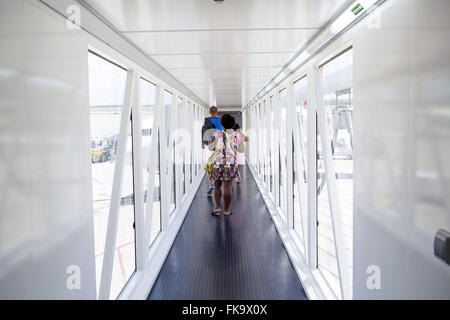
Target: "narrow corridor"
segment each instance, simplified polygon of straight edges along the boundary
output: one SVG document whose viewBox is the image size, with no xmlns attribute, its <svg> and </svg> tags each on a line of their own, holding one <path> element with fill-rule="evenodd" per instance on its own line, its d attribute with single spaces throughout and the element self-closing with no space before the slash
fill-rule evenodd
<svg viewBox="0 0 450 320">
<path fill-rule="evenodd" d="M 233 215 L 229 217 L 215 217 L 210 214 L 214 206 L 214 198 L 205 196 L 208 183 L 206 177 L 197 194 L 149 296 L 148 299 L 206 299 L 210 300 L 223 299 L 307 299 L 304 292 L 254 180 L 248 168 L 244 168 L 242 176 L 242 183 L 233 185 L 233 201 L 232 205 Z"/>
</svg>

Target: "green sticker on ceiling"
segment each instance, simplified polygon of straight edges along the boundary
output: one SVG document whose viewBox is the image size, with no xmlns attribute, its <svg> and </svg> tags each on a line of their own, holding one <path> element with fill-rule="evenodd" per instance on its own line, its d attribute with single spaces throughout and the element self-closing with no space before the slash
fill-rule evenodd
<svg viewBox="0 0 450 320">
<path fill-rule="evenodd" d="M 360 4 L 359 3 L 357 4 L 353 7 L 351 11 L 355 14 L 353 15 L 358 15 L 363 9 L 364 11 L 364 7 Z"/>
</svg>

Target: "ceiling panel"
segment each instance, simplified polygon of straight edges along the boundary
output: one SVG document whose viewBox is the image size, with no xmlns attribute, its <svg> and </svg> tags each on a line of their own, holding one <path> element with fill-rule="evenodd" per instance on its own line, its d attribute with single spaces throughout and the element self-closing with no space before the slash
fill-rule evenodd
<svg viewBox="0 0 450 320">
<path fill-rule="evenodd" d="M 211 55 L 191 55 L 185 56 L 181 55 L 173 56 L 160 56 L 154 57 L 154 60 L 161 64 L 167 69 L 172 69 L 201 68 L 221 70 L 226 69 L 252 68 L 259 67 L 282 67 L 284 63 L 293 55 L 284 53 L 280 54 L 271 54 L 264 53 L 260 54 L 249 54 L 241 55 L 243 54 Z"/>
<path fill-rule="evenodd" d="M 159 54 L 167 55 L 178 54 L 204 54 L 227 53 L 276 53 L 281 52 L 293 54 L 304 43 L 317 32 L 317 29 L 309 30 L 245 30 L 223 31 L 155 32 L 151 32 L 127 33 L 126 36 L 138 45 L 148 54 L 154 57 Z"/>
<path fill-rule="evenodd" d="M 152 59 L 157 62 L 206 103 L 216 102 L 219 107 L 241 107 L 257 94 L 260 90 L 290 58 L 303 45 L 310 39 L 347 0 L 225 0 L 222 4 L 209 0 L 85 0 L 89 5 L 133 42 Z"/>
<path fill-rule="evenodd" d="M 226 0 L 222 3 L 217 3 L 211 0 L 86 0 L 92 7 L 98 11 L 121 31 L 150 31 L 171 30 L 175 31 L 182 30 L 240 29 L 263 28 L 269 29 L 282 28 L 320 28 L 339 7 L 343 4 L 346 0 Z"/>
<path fill-rule="evenodd" d="M 243 68 L 225 69 L 218 71 L 214 69 L 201 68 L 179 69 L 173 69 L 169 71 L 178 78 L 189 78 L 218 76 L 223 77 L 239 77 L 244 76 L 249 78 L 262 77 L 272 75 L 279 70 L 279 67 L 269 67 L 265 67 L 251 68 Z"/>
</svg>

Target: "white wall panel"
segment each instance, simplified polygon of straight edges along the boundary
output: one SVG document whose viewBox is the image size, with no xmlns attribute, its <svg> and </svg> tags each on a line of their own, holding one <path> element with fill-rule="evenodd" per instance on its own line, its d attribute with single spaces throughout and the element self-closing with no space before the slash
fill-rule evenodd
<svg viewBox="0 0 450 320">
<path fill-rule="evenodd" d="M 450 2 L 443 0 L 433 2 L 421 0 L 387 1 L 380 11 L 379 29 L 360 28 L 354 38 L 355 172 L 354 266 L 354 299 L 427 298 L 450 298 L 450 267 L 433 256 L 433 236 L 439 228 L 450 229 L 450 203 L 448 199 L 450 187 L 450 119 L 449 115 L 450 105 L 450 45 L 448 41 L 448 13 L 450 9 Z M 371 264 L 380 267 L 381 288 L 370 290 L 366 284 L 369 275 L 365 272 Z"/>
<path fill-rule="evenodd" d="M 89 124 L 88 105 L 87 42 L 79 31 L 67 29 L 66 21 L 36 1 L 29 0 L 16 1 L 0 0 L 0 227 L 0 298 L 41 299 L 95 299 L 95 281 L 94 248 L 90 178 Z M 66 284 L 68 278 L 67 267 L 76 265 L 81 272 L 81 285 L 79 290 L 69 290 Z"/>
</svg>

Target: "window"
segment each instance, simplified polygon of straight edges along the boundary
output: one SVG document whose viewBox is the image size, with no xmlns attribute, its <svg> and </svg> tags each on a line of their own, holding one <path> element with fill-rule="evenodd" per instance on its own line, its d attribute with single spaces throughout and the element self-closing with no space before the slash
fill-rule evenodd
<svg viewBox="0 0 450 320">
<path fill-rule="evenodd" d="M 276 132 L 275 128 L 276 128 L 275 120 L 274 103 L 273 104 L 274 98 L 272 97 L 274 96 L 270 97 L 270 110 L 269 127 L 271 130 L 271 144 L 269 149 L 270 153 L 270 166 L 271 170 L 270 175 L 270 193 L 272 197 L 273 201 L 275 198 L 275 187 L 274 183 L 275 171 L 275 152 L 273 152 L 276 141 L 276 136 L 272 133 Z"/>
<path fill-rule="evenodd" d="M 118 225 L 115 254 L 114 258 L 113 267 L 110 298 L 117 298 L 123 288 L 136 269 L 135 242 L 135 227 L 134 229 L 135 218 L 133 168 L 133 140 L 132 121 L 130 117 L 128 128 L 127 141 L 123 173 Z"/>
<path fill-rule="evenodd" d="M 190 172 L 189 177 L 189 186 L 193 183 L 193 178 L 195 175 L 194 162 L 193 143 L 192 139 L 193 135 L 192 128 L 194 128 L 195 114 L 195 108 L 196 108 L 193 104 L 187 103 L 187 107 L 189 114 L 189 127 L 190 137 L 188 153 L 188 165 L 187 163 L 188 172 Z"/>
<path fill-rule="evenodd" d="M 186 137 L 177 135 L 177 152 L 176 156 L 178 159 L 176 160 L 180 162 L 180 182 L 181 196 L 185 195 L 186 190 L 185 186 L 187 173 L 185 165 L 186 156 L 185 151 L 186 153 L 186 147 L 185 142 Z M 183 99 L 178 97 L 178 110 L 177 115 L 180 125 L 180 129 L 184 125 L 183 120 L 187 121 L 185 113 L 185 109 L 183 106 Z"/>
<path fill-rule="evenodd" d="M 161 230 L 161 196 L 159 158 L 159 141 L 153 138 L 153 126 L 155 122 L 156 108 L 156 85 L 153 84 L 143 79 L 140 79 L 140 105 L 142 136 L 142 168 L 144 192 L 144 212 L 147 214 L 150 195 L 152 195 L 152 215 L 150 237 L 150 246 Z M 156 169 L 154 181 L 149 183 L 151 160 L 156 161 Z M 157 143 L 156 154 L 151 154 L 153 142 Z M 157 135 L 156 139 L 158 138 L 158 132 L 156 132 Z"/>
<path fill-rule="evenodd" d="M 317 115 L 325 117 L 325 127 L 322 133 L 329 136 L 331 155 L 326 153 L 321 141 L 319 131 L 317 135 L 317 168 L 318 174 L 317 189 L 318 237 L 318 260 L 319 268 L 338 297 L 341 297 L 339 275 L 337 271 L 336 246 L 331 219 L 330 200 L 328 194 L 329 184 L 327 180 L 324 162 L 327 156 L 333 163 L 335 171 L 334 181 L 337 188 L 337 205 L 338 211 L 334 214 L 339 214 L 344 234 L 345 248 L 347 264 L 351 280 L 352 263 L 353 201 L 353 128 L 352 121 L 353 115 L 352 94 L 352 79 L 353 59 L 352 50 L 347 50 L 320 68 L 324 98 L 324 115 Z"/>
<path fill-rule="evenodd" d="M 192 132 L 193 136 L 193 143 L 191 146 L 191 152 L 193 156 L 193 161 L 192 163 L 194 168 L 193 171 L 193 176 L 191 180 L 193 183 L 193 179 L 197 176 L 199 168 L 198 157 L 198 147 L 201 143 L 197 137 L 200 135 L 200 128 L 198 128 L 197 123 L 199 123 L 199 115 L 198 117 L 199 112 L 199 108 L 198 106 L 194 106 L 194 124 L 193 129 L 194 127 L 194 132 Z"/>
<path fill-rule="evenodd" d="M 175 154 L 175 139 L 173 139 L 172 135 L 175 128 L 174 123 L 175 118 L 170 118 L 173 116 L 172 111 L 172 93 L 165 90 L 164 93 L 164 101 L 166 133 L 166 152 L 163 153 L 166 155 L 166 177 L 168 177 L 168 188 L 167 193 L 169 197 L 168 207 L 169 209 L 169 214 L 173 213 L 176 207 L 176 186 L 175 181 L 176 177 Z"/>
<path fill-rule="evenodd" d="M 196 108 L 197 114 L 197 120 L 199 123 L 199 127 L 197 128 L 196 129 L 194 133 L 194 137 L 198 137 L 193 146 L 193 150 L 195 150 L 195 157 L 197 165 L 196 168 L 196 176 L 198 175 L 201 170 L 201 153 L 200 153 L 202 149 L 198 149 L 201 144 L 201 126 L 203 125 L 201 117 L 201 109 L 202 108 L 198 107 Z"/>
<path fill-rule="evenodd" d="M 258 145 L 257 158 L 258 168 L 258 172 L 261 177 L 262 173 L 262 163 L 263 159 L 261 155 L 263 146 L 261 134 L 261 108 L 261 104 L 258 104 L 255 111 L 256 123 L 256 128 L 258 132 L 257 137 Z"/>
<path fill-rule="evenodd" d="M 294 167 L 293 178 L 294 186 L 293 190 L 294 204 L 293 202 L 294 214 L 294 229 L 297 233 L 302 241 L 304 240 L 303 235 L 303 218 L 307 217 L 307 150 L 307 125 L 308 118 L 307 113 L 308 109 L 307 98 L 307 79 L 305 77 L 294 83 L 295 98 L 296 104 L 296 117 L 294 126 L 293 155 L 293 169 Z"/>
<path fill-rule="evenodd" d="M 287 154 L 286 145 L 287 141 L 286 130 L 287 93 L 287 89 L 280 92 L 280 138 L 279 155 L 280 167 L 279 182 L 280 186 L 279 191 L 280 206 L 284 213 L 283 218 L 286 219 L 287 207 Z"/>
<path fill-rule="evenodd" d="M 101 271 L 103 264 L 104 250 L 108 220 L 111 203 L 111 196 L 117 156 L 125 156 L 120 204 L 119 219 L 112 279 L 111 297 L 115 298 L 121 290 L 135 270 L 135 237 L 133 225 L 134 221 L 134 197 L 131 124 L 129 135 L 126 141 L 126 155 L 118 155 L 117 150 L 124 99 L 127 71 L 99 56 L 90 52 L 88 56 L 89 68 L 89 105 L 91 141 L 92 183 L 94 218 L 94 228 L 97 282 L 97 291 L 99 288 Z"/>
<path fill-rule="evenodd" d="M 268 102 L 264 101 L 261 106 L 261 126 L 262 130 L 261 135 L 262 143 L 263 149 L 262 147 L 263 165 L 263 170 L 262 170 L 264 182 L 266 190 L 268 189 L 269 185 L 268 176 L 269 178 L 269 160 L 268 156 L 270 147 L 268 143 L 268 137 L 267 116 Z"/>
</svg>

